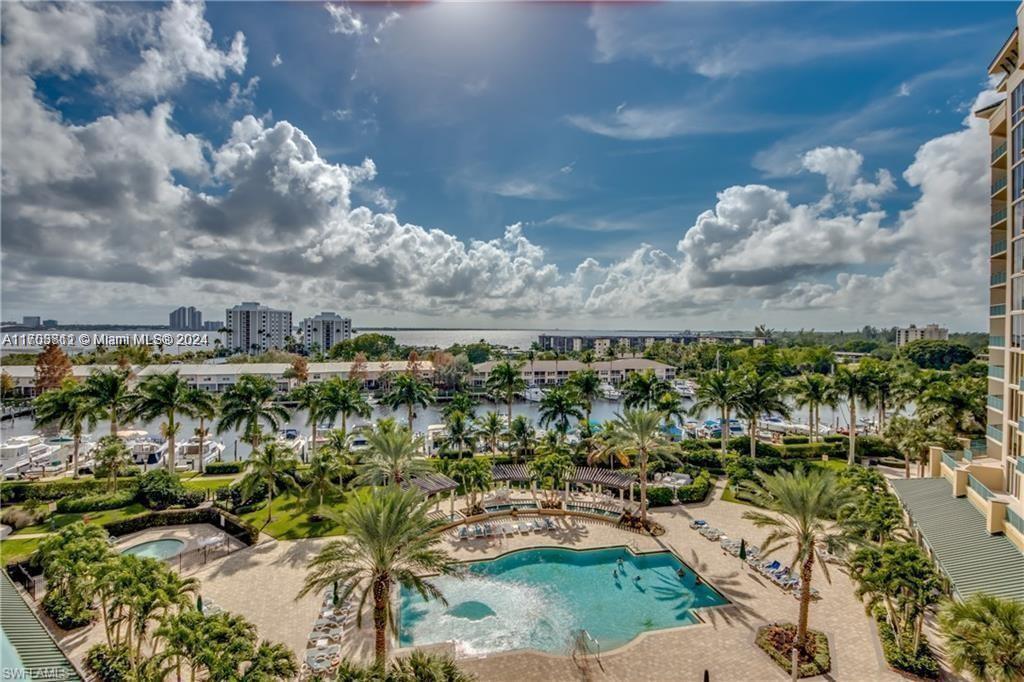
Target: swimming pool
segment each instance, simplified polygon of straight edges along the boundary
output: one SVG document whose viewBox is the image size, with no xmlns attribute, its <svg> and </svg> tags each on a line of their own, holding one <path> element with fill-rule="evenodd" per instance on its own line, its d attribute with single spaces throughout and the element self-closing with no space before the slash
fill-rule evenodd
<svg viewBox="0 0 1024 682">
<path fill-rule="evenodd" d="M 445 576 L 432 579 L 448 601 L 447 607 L 438 601 L 425 602 L 415 591 L 401 590 L 400 646 L 416 646 L 454 641 L 459 654 L 474 655 L 529 648 L 559 654 L 569 653 L 574 633 L 583 628 L 600 644 L 601 652 L 623 645 L 645 631 L 684 626 L 698 622 L 693 609 L 723 605 L 729 602 L 707 584 L 696 584 L 697 574 L 670 552 L 635 555 L 622 546 L 595 550 L 577 551 L 560 548 L 541 548 L 517 551 L 489 561 L 466 563 L 467 576 L 463 579 Z"/>
<path fill-rule="evenodd" d="M 26 672 L 23 664 L 16 650 L 4 631 L 0 628 L 0 676 L 4 679 L 29 679 Z"/>
<path fill-rule="evenodd" d="M 177 555 L 181 552 L 184 546 L 184 541 L 176 539 L 164 539 L 141 543 L 125 549 L 122 553 L 129 554 L 141 557 L 146 557 L 158 559 L 167 559 Z"/>
</svg>

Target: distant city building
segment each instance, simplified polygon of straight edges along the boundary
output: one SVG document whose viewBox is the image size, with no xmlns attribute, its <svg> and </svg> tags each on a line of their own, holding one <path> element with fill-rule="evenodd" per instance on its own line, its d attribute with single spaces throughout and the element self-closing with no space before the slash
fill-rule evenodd
<svg viewBox="0 0 1024 682">
<path fill-rule="evenodd" d="M 719 342 L 758 346 L 766 344 L 768 339 L 757 337 L 750 337 L 715 335 L 708 335 L 687 332 L 674 334 L 670 333 L 615 335 L 555 335 L 541 334 L 538 338 L 538 343 L 542 350 L 561 352 L 575 352 L 591 349 L 599 357 L 607 357 L 610 347 L 617 352 L 641 353 L 658 341 L 682 344 Z"/>
<path fill-rule="evenodd" d="M 896 332 L 896 346 L 901 347 L 911 342 L 919 340 L 948 340 L 948 328 L 939 327 L 937 324 L 929 324 L 924 327 L 918 327 L 913 324 L 905 328 L 898 328 Z"/>
<path fill-rule="evenodd" d="M 263 352 L 275 348 L 284 348 L 286 341 L 292 330 L 292 311 L 274 309 L 261 305 L 257 302 L 245 302 L 226 310 L 225 326 L 228 330 L 226 344 L 229 349 L 236 349 L 251 353 Z"/>
<path fill-rule="evenodd" d="M 321 312 L 319 315 L 304 319 L 299 325 L 302 336 L 303 345 L 308 353 L 315 347 L 325 352 L 338 343 L 352 337 L 352 322 L 350 318 L 343 317 L 333 312 Z"/>
<path fill-rule="evenodd" d="M 204 322 L 202 327 L 204 331 L 218 331 L 224 327 L 224 320 L 211 320 Z"/>
<path fill-rule="evenodd" d="M 191 306 L 187 307 L 180 307 L 170 313 L 169 318 L 169 325 L 171 329 L 180 330 L 200 330 L 205 329 L 202 320 L 202 313 L 194 307 Z"/>
<path fill-rule="evenodd" d="M 41 327 L 41 318 L 38 316 L 24 316 L 22 320 L 22 326 L 32 328 L 37 328 Z"/>
<path fill-rule="evenodd" d="M 59 324 L 58 320 L 52 319 L 46 319 L 42 321 L 42 326 L 48 328 L 53 328 L 58 326 Z"/>
</svg>

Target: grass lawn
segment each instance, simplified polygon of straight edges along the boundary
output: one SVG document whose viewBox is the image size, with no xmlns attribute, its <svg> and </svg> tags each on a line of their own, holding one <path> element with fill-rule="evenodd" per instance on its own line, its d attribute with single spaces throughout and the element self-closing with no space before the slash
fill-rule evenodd
<svg viewBox="0 0 1024 682">
<path fill-rule="evenodd" d="M 809 466 L 818 468 L 831 470 L 837 473 L 844 471 L 848 468 L 847 462 L 845 460 L 831 459 L 826 461 L 818 460 L 809 462 Z"/>
<path fill-rule="evenodd" d="M 748 506 L 755 507 L 757 506 L 746 500 L 737 497 L 735 491 L 729 482 L 724 485 L 720 499 L 723 501 L 731 502 Z"/>
<path fill-rule="evenodd" d="M 5 565 L 11 563 L 17 562 L 25 559 L 37 549 L 38 545 L 42 542 L 43 538 L 16 539 L 9 538 L 0 541 L 0 563 Z"/>
<path fill-rule="evenodd" d="M 205 476 L 197 474 L 189 478 L 182 478 L 182 483 L 185 488 L 189 490 L 204 491 L 209 491 L 228 486 L 239 477 L 235 475 L 211 476 Z"/>
<path fill-rule="evenodd" d="M 10 535 L 45 533 L 62 528 L 87 517 L 89 523 L 105 524 L 145 513 L 149 511 L 140 503 L 134 503 L 125 507 L 109 510 L 80 513 L 55 513 L 47 520 L 39 524 L 26 527 L 20 530 L 15 531 Z"/>
<path fill-rule="evenodd" d="M 317 504 L 290 494 L 275 498 L 272 507 L 272 521 L 267 525 L 267 510 L 265 505 L 258 509 L 242 515 L 242 518 L 276 539 L 294 539 L 340 535 L 344 533 L 344 528 L 335 520 L 326 516 L 317 520 L 311 518 L 316 512 Z M 345 506 L 345 500 L 353 493 L 345 493 L 325 498 L 325 505 L 336 514 L 341 512 Z"/>
</svg>

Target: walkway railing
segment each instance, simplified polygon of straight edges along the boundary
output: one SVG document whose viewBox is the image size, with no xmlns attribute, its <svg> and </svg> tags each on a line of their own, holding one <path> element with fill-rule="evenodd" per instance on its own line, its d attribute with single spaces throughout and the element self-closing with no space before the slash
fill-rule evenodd
<svg viewBox="0 0 1024 682">
<path fill-rule="evenodd" d="M 970 489 L 986 500 L 993 499 L 994 495 L 985 485 L 972 475 L 968 474 L 968 485 Z"/>
<path fill-rule="evenodd" d="M 1024 533 L 1024 517 L 1018 514 L 1011 509 L 1007 508 L 1006 511 L 1006 521 L 1019 532 Z"/>
<path fill-rule="evenodd" d="M 942 460 L 952 471 L 958 468 L 959 457 L 955 455 L 960 455 L 961 453 L 954 451 L 944 451 L 942 455 Z"/>
</svg>

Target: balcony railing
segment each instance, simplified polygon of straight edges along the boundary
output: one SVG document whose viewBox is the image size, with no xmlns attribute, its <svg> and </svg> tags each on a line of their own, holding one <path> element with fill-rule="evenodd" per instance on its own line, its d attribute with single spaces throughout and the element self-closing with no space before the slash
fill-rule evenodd
<svg viewBox="0 0 1024 682">
<path fill-rule="evenodd" d="M 1004 177 L 996 180 L 992 183 L 991 188 L 991 193 L 995 194 L 1006 187 L 1007 183 L 1007 179 Z"/>
<path fill-rule="evenodd" d="M 989 346 L 1001 347 L 1005 346 L 1005 337 L 1001 336 L 989 336 Z"/>
<path fill-rule="evenodd" d="M 987 441 L 983 438 L 977 438 L 971 440 L 969 445 L 970 449 L 975 450 L 983 451 L 987 449 Z"/>
<path fill-rule="evenodd" d="M 958 451 L 946 450 L 942 454 L 942 460 L 950 469 L 954 470 L 958 468 L 958 463 L 962 457 L 962 452 Z"/>
<path fill-rule="evenodd" d="M 1005 142 L 995 148 L 992 153 L 991 160 L 994 161 L 1006 153 L 1007 146 Z"/>
<path fill-rule="evenodd" d="M 1009 508 L 1006 508 L 1006 521 L 1019 532 L 1024 533 L 1024 518 Z"/>
<path fill-rule="evenodd" d="M 1001 443 L 1002 441 L 1002 430 L 995 426 L 989 425 L 986 430 L 986 435 L 991 438 Z"/>
<path fill-rule="evenodd" d="M 1003 397 L 996 395 L 987 395 L 987 402 L 988 406 L 1001 410 L 1003 409 Z"/>
<path fill-rule="evenodd" d="M 972 475 L 968 474 L 968 487 L 971 489 L 984 499 L 987 500 L 993 499 L 994 495 L 988 488 Z"/>
<path fill-rule="evenodd" d="M 1004 367 L 996 365 L 990 365 L 988 375 L 992 377 L 1001 379 L 1004 378 Z M 1024 385 L 1021 387 L 1024 388 Z M 1024 380 L 1021 381 L 1024 382 Z"/>
<path fill-rule="evenodd" d="M 1005 304 L 998 304 L 990 306 L 990 316 L 1001 316 L 1005 315 L 1006 308 Z"/>
<path fill-rule="evenodd" d="M 968 449 L 964 449 L 962 453 L 964 461 L 972 462 L 974 458 L 974 454 L 972 450 Z"/>
<path fill-rule="evenodd" d="M 991 255 L 995 256 L 994 255 L 1005 252 L 1007 249 L 1007 243 L 1005 239 L 997 241 L 991 245 Z"/>
<path fill-rule="evenodd" d="M 991 224 L 994 225 L 1006 219 L 1008 214 L 1007 209 L 1003 208 L 992 212 L 991 215 Z"/>
<path fill-rule="evenodd" d="M 995 285 L 1004 284 L 1006 281 L 1006 274 L 1005 270 L 1000 272 L 996 272 L 991 274 L 990 280 L 990 284 L 994 286 Z"/>
</svg>

